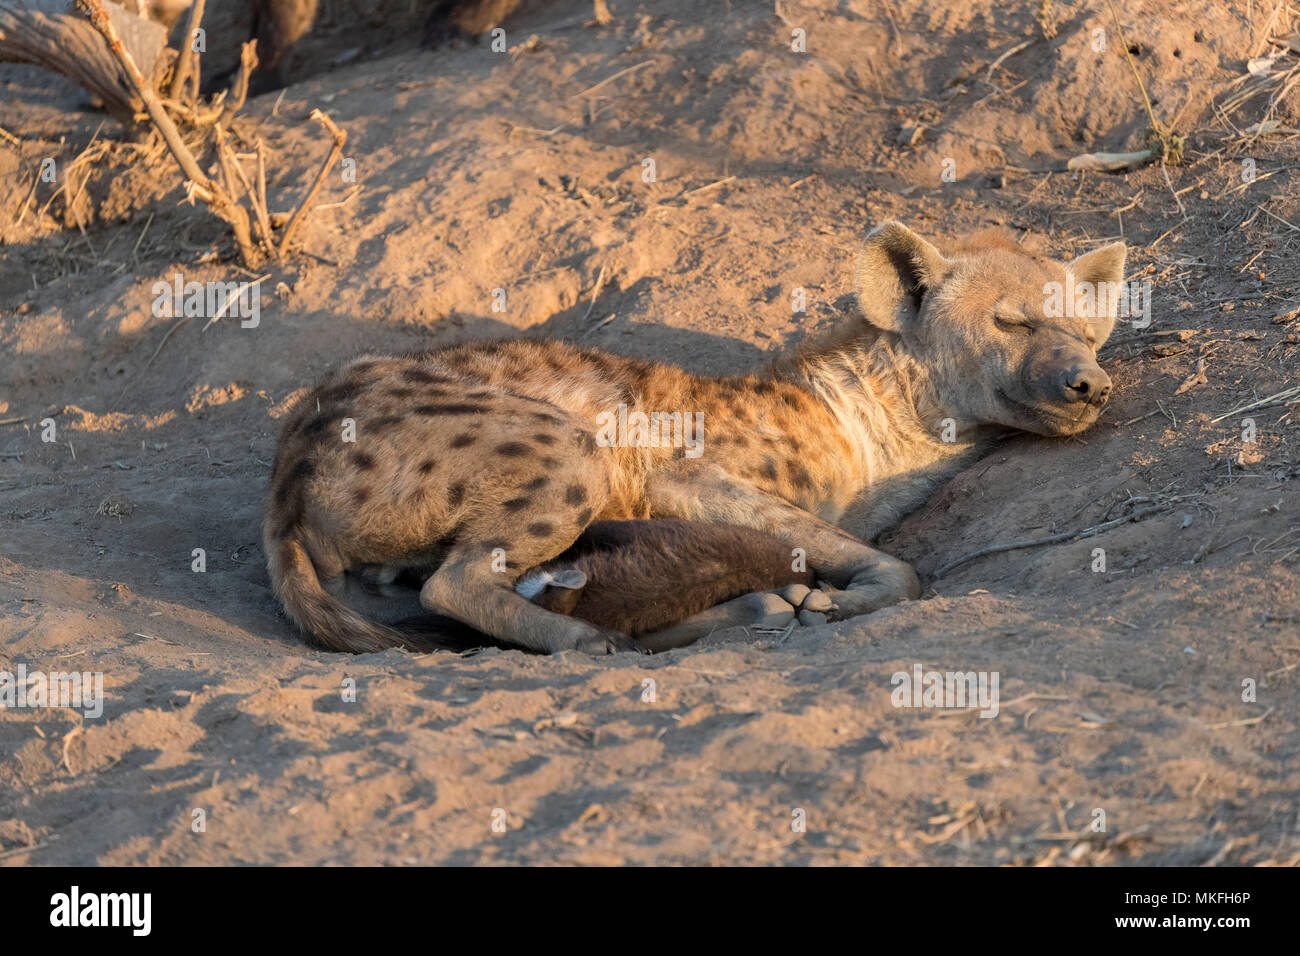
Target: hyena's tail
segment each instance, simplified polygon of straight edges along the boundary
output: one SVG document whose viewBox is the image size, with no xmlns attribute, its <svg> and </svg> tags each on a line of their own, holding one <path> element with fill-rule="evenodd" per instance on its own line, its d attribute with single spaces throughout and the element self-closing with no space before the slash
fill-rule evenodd
<svg viewBox="0 0 1300 956">
<path fill-rule="evenodd" d="M 293 621 L 304 631 L 326 648 L 337 651 L 356 653 L 367 653 L 392 648 L 427 650 L 428 646 L 416 637 L 366 619 L 323 589 L 309 553 L 300 542 L 291 536 L 281 539 L 268 548 L 268 568 L 275 592 Z"/>
</svg>

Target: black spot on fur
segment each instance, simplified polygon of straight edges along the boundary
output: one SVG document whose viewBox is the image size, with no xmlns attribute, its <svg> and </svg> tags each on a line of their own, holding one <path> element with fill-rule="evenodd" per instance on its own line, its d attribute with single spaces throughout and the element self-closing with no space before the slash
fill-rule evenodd
<svg viewBox="0 0 1300 956">
<path fill-rule="evenodd" d="M 476 439 L 474 435 L 469 433 L 461 433 L 454 437 L 450 444 L 452 448 L 459 448 L 466 447 L 474 443 Z"/>
<path fill-rule="evenodd" d="M 277 480 L 274 492 L 275 501 L 280 508 L 286 508 L 296 500 L 297 507 L 301 508 L 301 483 L 315 475 L 315 466 L 309 459 L 300 459 L 288 473 L 283 473 Z"/>
<path fill-rule="evenodd" d="M 288 506 L 297 488 L 296 484 L 286 476 L 279 481 L 275 487 L 274 492 L 274 498 L 277 506 L 282 509 Z"/>
<path fill-rule="evenodd" d="M 275 533 L 276 539 L 283 539 L 288 538 L 296 534 L 300 525 L 302 518 L 302 512 L 300 506 L 287 515 Z"/>
<path fill-rule="evenodd" d="M 536 491 L 540 490 L 548 485 L 550 479 L 544 476 L 540 476 L 533 479 L 524 486 L 527 491 Z"/>
<path fill-rule="evenodd" d="M 590 508 L 586 508 L 577 514 L 576 521 L 580 527 L 585 527 L 590 522 L 592 515 L 592 511 Z"/>
<path fill-rule="evenodd" d="M 578 431 L 578 442 L 583 452 L 590 454 L 595 453 L 597 445 L 594 438 L 588 431 Z"/>
<path fill-rule="evenodd" d="M 428 475 L 433 470 L 435 463 L 433 460 L 429 459 L 422 462 L 418 467 L 418 472 L 422 475 Z"/>
<path fill-rule="evenodd" d="M 550 537 L 554 531 L 553 525 L 550 522 L 540 521 L 527 525 L 527 532 L 530 536 L 540 538 Z"/>
<path fill-rule="evenodd" d="M 555 444 L 557 439 L 554 435 L 547 433 L 538 433 L 533 436 L 533 440 L 543 445 L 549 446 Z"/>
<path fill-rule="evenodd" d="M 767 456 L 760 470 L 760 474 L 766 479 L 770 481 L 777 481 L 777 469 L 775 460 L 771 457 Z"/>
<path fill-rule="evenodd" d="M 352 459 L 352 463 L 358 468 L 364 471 L 373 469 L 375 464 L 372 456 L 366 453 L 358 452 L 353 454 Z"/>
<path fill-rule="evenodd" d="M 482 547 L 490 551 L 498 549 L 505 550 L 509 547 L 509 543 L 506 539 L 494 538 L 482 542 Z"/>
<path fill-rule="evenodd" d="M 554 425 L 558 425 L 563 424 L 563 420 L 557 415 L 547 412 L 533 412 L 532 415 L 538 421 Z"/>
<path fill-rule="evenodd" d="M 532 503 L 532 499 L 527 497 L 516 497 L 503 502 L 502 507 L 509 512 L 516 512 L 524 510 Z"/>
<path fill-rule="evenodd" d="M 415 394 L 413 389 L 402 387 L 395 387 L 388 390 L 388 394 L 397 398 L 408 398 Z"/>
<path fill-rule="evenodd" d="M 587 499 L 587 492 L 582 486 L 576 485 L 571 485 L 567 487 L 565 495 L 565 502 L 570 505 L 579 505 L 585 503 Z"/>
<path fill-rule="evenodd" d="M 530 450 L 528 446 L 521 442 L 507 442 L 497 446 L 495 450 L 497 453 L 505 457 L 521 457 L 528 454 Z"/>
<path fill-rule="evenodd" d="M 434 544 L 440 549 L 445 550 L 454 546 L 457 542 L 463 530 L 462 525 L 457 525 L 438 539 Z"/>
<path fill-rule="evenodd" d="M 365 488 L 357 488 L 352 493 L 352 500 L 355 506 L 359 506 L 363 505 L 371 498 L 371 493 L 369 489 Z"/>
<path fill-rule="evenodd" d="M 386 415 L 368 422 L 368 427 L 372 432 L 398 424 L 403 421 L 402 417 L 397 415 Z"/>
<path fill-rule="evenodd" d="M 802 465 L 794 462 L 787 462 L 787 466 L 790 472 L 792 481 L 795 486 L 802 489 L 808 489 L 812 487 L 812 480 L 810 475 L 806 468 Z"/>
<path fill-rule="evenodd" d="M 560 460 L 552 456 L 545 456 L 540 459 L 541 466 L 551 469 L 554 469 L 559 467 L 561 463 Z"/>
<path fill-rule="evenodd" d="M 440 415 L 482 414 L 488 410 L 485 406 L 471 403 L 449 403 L 447 404 L 423 404 L 415 407 L 414 412 L 420 415 L 434 416 Z"/>
<path fill-rule="evenodd" d="M 404 379 L 411 382 L 422 383 L 433 383 L 441 379 L 422 369 L 414 368 L 403 369 L 401 374 Z"/>
<path fill-rule="evenodd" d="M 459 506 L 464 497 L 465 487 L 464 482 L 455 482 L 449 487 L 448 494 L 449 503 L 454 507 Z"/>
<path fill-rule="evenodd" d="M 332 412 L 318 415 L 311 419 L 303 429 L 304 435 L 311 436 L 317 436 L 330 426 L 333 422 L 341 420 L 345 416 L 340 412 Z"/>
<path fill-rule="evenodd" d="M 368 383 L 352 382 L 347 382 L 328 387 L 318 392 L 316 396 L 322 405 L 345 402 L 354 398 L 365 390 Z"/>
</svg>

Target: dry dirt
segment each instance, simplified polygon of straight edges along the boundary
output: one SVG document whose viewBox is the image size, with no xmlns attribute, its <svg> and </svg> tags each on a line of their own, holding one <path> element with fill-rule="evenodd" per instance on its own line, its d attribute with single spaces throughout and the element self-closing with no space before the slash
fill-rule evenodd
<svg viewBox="0 0 1300 956">
<path fill-rule="evenodd" d="M 51 708 L 0 712 L 0 863 L 18 864 L 445 863 L 1293 864 L 1300 860 L 1300 428 L 1294 400 L 1214 419 L 1295 385 L 1300 352 L 1300 212 L 1295 93 L 1266 108 L 1300 61 L 1270 39 L 1298 29 L 1286 4 L 1169 0 L 1123 3 L 1124 44 L 1103 2 L 1033 0 L 829 0 L 773 4 L 615 1 L 612 25 L 583 25 L 588 2 L 536 3 L 509 25 L 507 54 L 479 45 L 424 52 L 389 24 L 353 28 L 340 1 L 300 53 L 298 83 L 250 102 L 239 130 L 270 145 L 272 207 L 294 205 L 326 151 L 307 112 L 321 106 L 348 131 L 356 184 L 332 177 L 303 234 L 308 255 L 269 269 L 259 326 L 153 317 L 155 281 L 241 279 L 221 224 L 189 205 L 166 161 L 147 165 L 76 89 L 31 68 L 0 68 L 0 225 L 0 669 L 103 671 L 107 698 L 102 718 Z M 758 364 L 851 308 L 852 258 L 866 228 L 890 217 L 936 237 L 1001 224 L 1064 257 L 1121 236 L 1130 243 L 1130 277 L 1153 282 L 1151 328 L 1120 327 L 1102 355 L 1117 390 L 1099 426 L 1075 441 L 1012 438 L 964 473 L 882 543 L 923 572 L 925 598 L 848 622 L 775 635 L 729 633 L 663 656 L 326 654 L 307 647 L 277 611 L 260 552 L 259 515 L 285 399 L 336 362 L 364 350 L 405 350 L 500 334 L 549 335 L 715 373 Z M 998 672 L 1003 706 L 997 718 L 891 705 L 892 673 L 926 669 Z M 1187 136 L 1185 163 L 1110 174 L 1063 171 L 1073 154 L 1137 148 L 1148 121 L 1123 47 L 1129 46 L 1158 116 Z M 33 178 L 45 156 L 67 165 L 94 140 L 108 142 L 74 201 Z M 990 545 L 1084 529 L 1130 513 L 1139 518 L 1086 538 L 984 556 L 936 577 L 943 564 Z M 806 30 L 808 53 L 790 50 L 792 26 Z M 1268 137 L 1245 132 L 1265 117 L 1280 123 Z M 791 313 L 793 289 L 807 289 L 807 313 Z M 206 573 L 191 571 L 192 549 L 206 549 Z M 507 289 L 507 312 L 492 312 L 494 288 Z M 44 418 L 56 421 L 57 443 L 41 442 Z"/>
</svg>

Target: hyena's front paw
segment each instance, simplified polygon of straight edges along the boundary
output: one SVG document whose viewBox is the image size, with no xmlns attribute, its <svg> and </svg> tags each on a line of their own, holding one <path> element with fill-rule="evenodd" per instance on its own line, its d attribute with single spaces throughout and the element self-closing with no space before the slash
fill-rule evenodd
<svg viewBox="0 0 1300 956">
<path fill-rule="evenodd" d="M 802 584 L 791 584 L 776 593 L 796 611 L 800 624 L 807 626 L 815 626 L 827 623 L 829 619 L 828 614 L 835 609 L 835 604 L 830 596 L 823 590 L 810 588 Z"/>
<path fill-rule="evenodd" d="M 832 609 L 825 614 L 830 622 L 840 621 L 857 616 L 870 613 L 888 604 L 896 603 L 899 598 L 882 601 L 876 593 L 860 591 L 852 588 L 844 590 L 826 587 L 826 592 L 833 602 Z"/>
<path fill-rule="evenodd" d="M 769 629 L 784 629 L 796 617 L 796 608 L 777 592 L 755 592 L 738 599 L 743 605 L 743 621 L 739 622 L 745 626 Z"/>
<path fill-rule="evenodd" d="M 601 630 L 579 640 L 576 647 L 582 652 L 596 656 L 603 656 L 628 651 L 642 652 L 642 648 L 638 645 L 634 639 L 622 633 L 610 630 Z"/>
<path fill-rule="evenodd" d="M 880 594 L 878 590 L 836 589 L 827 587 L 824 591 L 834 603 L 826 616 L 830 622 L 840 621 L 856 616 L 867 614 L 907 599 L 908 594 Z"/>
<path fill-rule="evenodd" d="M 910 565 L 887 556 L 878 556 L 874 563 L 855 574 L 844 590 L 825 588 L 835 606 L 829 615 L 830 620 L 835 621 L 872 612 L 911 599 L 918 599 L 922 593 L 918 575 Z"/>
</svg>

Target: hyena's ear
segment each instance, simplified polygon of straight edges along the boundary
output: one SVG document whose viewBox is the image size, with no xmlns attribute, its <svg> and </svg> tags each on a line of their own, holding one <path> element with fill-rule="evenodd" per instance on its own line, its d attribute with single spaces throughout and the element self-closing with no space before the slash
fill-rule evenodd
<svg viewBox="0 0 1300 956">
<path fill-rule="evenodd" d="M 1096 347 L 1100 348 L 1111 334 L 1117 319 L 1126 259 L 1126 245 L 1122 242 L 1117 242 L 1099 248 L 1078 257 L 1068 265 L 1077 289 L 1087 282 L 1092 294 L 1092 301 L 1096 303 L 1096 315 L 1091 320 L 1097 340 Z"/>
<path fill-rule="evenodd" d="M 943 279 L 950 265 L 937 248 L 897 221 L 890 221 L 873 230 L 867 237 L 858 258 L 857 271 L 857 293 L 861 310 L 870 323 L 880 329 L 897 332 L 919 313 L 923 296 Z"/>
</svg>

